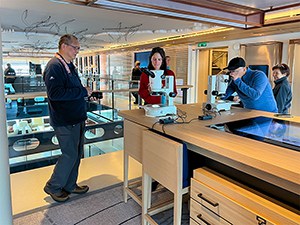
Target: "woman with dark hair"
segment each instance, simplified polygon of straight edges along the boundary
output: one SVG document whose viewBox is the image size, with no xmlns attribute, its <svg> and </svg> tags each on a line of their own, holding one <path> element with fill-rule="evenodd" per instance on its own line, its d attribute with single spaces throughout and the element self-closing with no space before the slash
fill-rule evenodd
<svg viewBox="0 0 300 225">
<path fill-rule="evenodd" d="M 272 69 L 272 74 L 274 78 L 275 87 L 273 88 L 273 92 L 277 105 L 278 109 L 278 113 L 288 113 L 288 111 L 291 105 L 292 98 L 292 94 L 290 85 L 287 79 L 290 74 L 290 69 L 288 65 L 283 63 L 281 64 L 275 65 Z"/>
<path fill-rule="evenodd" d="M 164 75 L 169 76 L 173 76 L 174 78 L 174 92 L 177 94 L 176 84 L 175 79 L 175 75 L 173 71 L 167 69 L 165 53 L 163 49 L 159 47 L 154 47 L 156 48 L 153 48 L 149 57 L 149 61 L 148 68 L 150 70 L 164 70 Z M 143 72 L 141 75 L 140 80 L 139 94 L 141 98 L 145 101 L 145 104 L 158 104 L 162 103 L 161 96 L 154 96 L 150 95 L 151 87 L 150 89 L 149 83 L 149 79 L 148 75 Z M 166 85 L 163 79 L 162 86 Z"/>
</svg>

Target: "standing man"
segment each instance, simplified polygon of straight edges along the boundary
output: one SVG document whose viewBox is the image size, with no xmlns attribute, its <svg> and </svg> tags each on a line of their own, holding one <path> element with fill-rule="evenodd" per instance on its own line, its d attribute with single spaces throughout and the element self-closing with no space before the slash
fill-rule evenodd
<svg viewBox="0 0 300 225">
<path fill-rule="evenodd" d="M 246 64 L 244 59 L 240 57 L 236 57 L 231 60 L 226 68 L 230 71 L 231 81 L 226 89 L 226 93 L 224 99 L 228 98 L 236 91 L 240 100 L 243 104 L 244 108 L 251 109 L 266 111 L 271 112 L 276 112 L 278 111 L 275 99 L 273 94 L 272 89 L 266 74 L 261 71 L 256 70 L 252 70 L 246 67 Z"/>
<path fill-rule="evenodd" d="M 52 197 L 56 202 L 63 202 L 69 199 L 69 193 L 81 194 L 86 193 L 89 189 L 88 185 L 78 186 L 77 181 L 80 162 L 83 152 L 85 121 L 87 119 L 86 108 L 86 97 L 91 94 L 91 91 L 82 86 L 74 64 L 72 63 L 80 49 L 80 45 L 77 38 L 69 33 L 61 37 L 59 41 L 59 51 L 55 55 L 48 63 L 44 72 L 44 79 L 47 89 L 48 102 L 49 106 L 50 123 L 54 130 L 62 153 L 57 162 L 51 177 L 44 187 L 44 191 Z"/>
<path fill-rule="evenodd" d="M 170 63 L 171 59 L 170 56 L 166 56 L 166 61 L 167 69 L 170 70 Z"/>
<path fill-rule="evenodd" d="M 16 77 L 16 73 L 14 69 L 12 68 L 10 63 L 7 63 L 7 67 L 4 72 L 5 78 L 5 83 L 9 83 L 13 84 L 16 78 L 15 75 Z"/>
<path fill-rule="evenodd" d="M 140 77 L 142 73 L 140 66 L 140 61 L 136 61 L 135 63 L 135 67 L 132 69 L 132 73 L 131 80 L 134 82 L 131 82 L 130 88 L 138 88 L 138 82 L 136 82 L 140 80 Z M 133 95 L 135 99 L 134 104 L 138 104 L 138 92 L 132 92 L 132 96 Z"/>
</svg>

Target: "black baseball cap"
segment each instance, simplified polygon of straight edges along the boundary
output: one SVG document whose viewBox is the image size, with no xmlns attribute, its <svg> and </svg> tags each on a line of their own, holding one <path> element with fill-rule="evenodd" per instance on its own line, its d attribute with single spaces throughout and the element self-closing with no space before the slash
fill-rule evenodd
<svg viewBox="0 0 300 225">
<path fill-rule="evenodd" d="M 240 57 L 236 57 L 232 59 L 231 59 L 226 68 L 224 68 L 224 70 L 226 69 L 230 70 L 234 70 L 240 67 L 245 67 L 246 65 L 246 63 L 244 59 Z"/>
</svg>

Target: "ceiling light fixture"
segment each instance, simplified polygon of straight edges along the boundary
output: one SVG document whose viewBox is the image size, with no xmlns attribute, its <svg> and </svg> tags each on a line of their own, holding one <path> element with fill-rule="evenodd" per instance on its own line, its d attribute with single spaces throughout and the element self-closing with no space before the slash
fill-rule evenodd
<svg viewBox="0 0 300 225">
<path fill-rule="evenodd" d="M 233 30 L 233 28 L 216 28 L 218 29 L 214 29 L 203 31 L 187 34 L 180 35 L 162 38 L 154 39 L 152 40 L 133 43 L 128 44 L 124 44 L 114 45 L 107 48 L 105 48 L 102 50 L 100 51 L 104 51 L 114 49 L 122 48 L 126 47 L 127 48 L 129 47 L 140 46 L 148 44 L 163 42 L 173 40 L 177 40 L 185 38 L 194 37 L 210 34 L 215 33 L 223 32 Z"/>
<path fill-rule="evenodd" d="M 272 8 L 271 10 L 267 10 L 265 16 L 265 25 L 271 25 L 281 23 L 296 21 L 300 21 L 300 2 L 299 4 L 291 5 L 290 7 Z"/>
</svg>

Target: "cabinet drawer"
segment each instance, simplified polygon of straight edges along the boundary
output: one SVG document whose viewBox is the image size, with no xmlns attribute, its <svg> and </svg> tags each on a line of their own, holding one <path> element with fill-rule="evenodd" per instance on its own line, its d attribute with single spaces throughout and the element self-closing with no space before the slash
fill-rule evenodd
<svg viewBox="0 0 300 225">
<path fill-rule="evenodd" d="M 192 225 L 198 225 L 200 224 L 194 221 L 194 220 L 190 218 L 189 224 Z"/>
<path fill-rule="evenodd" d="M 206 168 L 201 168 L 194 171 L 194 179 L 192 179 L 192 188 L 191 195 L 194 199 L 225 219 L 233 224 L 251 224 L 256 225 L 265 221 L 267 225 L 272 224 L 297 225 L 300 224 L 300 219 L 299 215 L 256 194 L 252 191 L 234 181 Z"/>
<path fill-rule="evenodd" d="M 204 225 L 212 224 L 217 225 L 230 225 L 230 223 L 229 223 L 222 218 L 211 211 L 199 203 L 192 199 L 191 198 L 190 205 L 190 217 L 196 221 L 201 225 L 203 224 Z"/>
<path fill-rule="evenodd" d="M 125 129 L 124 136 L 124 152 L 125 152 L 136 160 L 141 163 L 142 161 L 142 133 L 144 130 L 148 130 L 146 127 L 142 126 L 127 120 L 125 120 L 124 123 L 124 131 Z"/>
<path fill-rule="evenodd" d="M 216 191 L 210 188 L 204 184 L 198 181 L 193 179 L 192 182 L 192 189 L 191 194 L 192 198 L 200 203 L 209 209 L 216 214 L 230 222 L 230 223 L 237 224 L 257 225 L 256 215 L 250 211 L 237 204 L 237 203 Z"/>
</svg>

